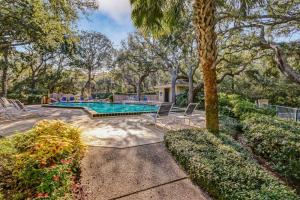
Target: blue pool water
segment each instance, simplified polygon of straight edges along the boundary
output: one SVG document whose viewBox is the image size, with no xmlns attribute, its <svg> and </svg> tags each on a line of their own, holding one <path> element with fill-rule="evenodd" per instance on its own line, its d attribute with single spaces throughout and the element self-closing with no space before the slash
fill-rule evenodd
<svg viewBox="0 0 300 200">
<path fill-rule="evenodd" d="M 87 102 L 77 103 L 63 102 L 60 102 L 52 104 L 53 106 L 66 107 L 86 107 L 97 112 L 98 113 L 108 114 L 115 113 L 135 113 L 152 112 L 156 112 L 158 108 L 158 107 L 154 105 L 134 104 L 121 104 L 113 103 L 93 102 Z"/>
</svg>

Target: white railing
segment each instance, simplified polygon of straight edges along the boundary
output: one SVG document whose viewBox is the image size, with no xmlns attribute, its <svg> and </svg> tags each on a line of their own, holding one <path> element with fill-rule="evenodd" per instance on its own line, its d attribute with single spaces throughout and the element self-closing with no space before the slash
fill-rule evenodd
<svg viewBox="0 0 300 200">
<path fill-rule="evenodd" d="M 259 105 L 259 107 L 268 108 L 270 108 L 276 110 L 276 114 L 278 117 L 290 120 L 292 120 L 300 122 L 300 109 L 298 108 L 289 107 L 274 105 Z"/>
</svg>

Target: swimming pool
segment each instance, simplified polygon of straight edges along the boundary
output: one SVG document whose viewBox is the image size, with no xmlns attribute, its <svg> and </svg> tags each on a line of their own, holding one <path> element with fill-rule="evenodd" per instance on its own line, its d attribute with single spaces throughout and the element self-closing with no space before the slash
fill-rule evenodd
<svg viewBox="0 0 300 200">
<path fill-rule="evenodd" d="M 83 108 L 88 112 L 94 116 L 92 117 L 103 116 L 125 115 L 148 113 L 150 113 L 157 112 L 158 108 L 159 107 L 155 105 L 135 104 L 127 104 L 115 103 L 93 102 L 82 102 L 78 103 L 64 102 L 57 102 L 59 103 L 54 103 L 47 106 L 47 107 L 72 108 Z"/>
</svg>

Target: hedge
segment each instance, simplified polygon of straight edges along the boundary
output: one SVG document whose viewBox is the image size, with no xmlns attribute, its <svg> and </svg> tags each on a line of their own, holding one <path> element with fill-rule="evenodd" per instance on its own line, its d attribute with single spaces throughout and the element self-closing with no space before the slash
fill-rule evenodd
<svg viewBox="0 0 300 200">
<path fill-rule="evenodd" d="M 268 125 L 271 125 L 279 127 L 292 132 L 296 134 L 300 134 L 300 123 L 295 121 L 282 119 L 278 117 L 274 116 L 273 117 L 271 116 L 266 115 L 257 113 L 247 113 L 243 115 L 242 114 L 241 119 L 242 121 L 246 119 L 250 123 L 264 123 Z"/>
<path fill-rule="evenodd" d="M 300 182 L 300 125 L 274 117 L 258 114 L 248 114 L 243 116 L 242 125 L 243 125 L 244 133 L 248 143 L 252 148 L 255 153 L 261 156 L 269 162 L 272 166 L 272 168 L 286 178 L 294 182 Z"/>
<path fill-rule="evenodd" d="M 0 166 L 0 192 L 4 199 L 32 199 L 36 198 L 59 199 L 72 199 L 72 187 L 76 186 L 75 179 L 79 169 L 79 161 L 83 152 L 84 148 L 80 140 L 80 132 L 76 129 L 60 121 L 41 121 L 30 131 L 8 138 L 0 139 L 0 155 L 1 159 Z"/>
<path fill-rule="evenodd" d="M 276 115 L 276 110 L 268 108 L 259 108 L 253 103 L 247 100 L 242 98 L 238 95 L 232 94 L 233 95 L 229 95 L 222 93 L 219 96 L 219 98 L 220 112 L 225 115 L 232 117 L 240 118 L 243 115 L 247 113 L 259 113 L 274 116 Z"/>
<path fill-rule="evenodd" d="M 219 138 L 205 130 L 182 130 L 180 131 L 173 131 L 166 134 L 165 139 L 166 146 L 180 164 L 187 172 L 193 181 L 207 191 L 210 195 L 216 199 L 228 200 L 255 199 L 259 200 L 264 199 L 289 200 L 299 200 L 299 197 L 293 190 L 286 186 L 260 167 L 260 165 L 250 158 L 247 151 L 242 151 L 242 147 L 227 135 L 223 135 Z"/>
</svg>

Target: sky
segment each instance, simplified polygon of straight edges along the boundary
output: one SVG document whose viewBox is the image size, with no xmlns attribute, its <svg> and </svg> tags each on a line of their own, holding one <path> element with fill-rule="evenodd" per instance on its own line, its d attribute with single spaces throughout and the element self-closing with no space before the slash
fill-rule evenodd
<svg viewBox="0 0 300 200">
<path fill-rule="evenodd" d="M 99 6 L 98 10 L 88 12 L 88 16 L 81 15 L 79 20 L 77 24 L 79 30 L 90 31 L 95 31 L 100 32 L 107 36 L 113 43 L 116 48 L 118 48 L 120 44 L 120 41 L 126 39 L 128 34 L 136 30 L 131 21 L 131 10 L 129 0 L 96 0 Z"/>
</svg>

